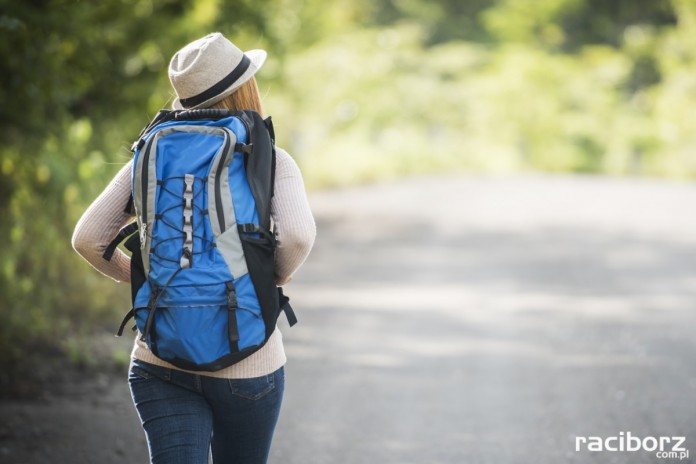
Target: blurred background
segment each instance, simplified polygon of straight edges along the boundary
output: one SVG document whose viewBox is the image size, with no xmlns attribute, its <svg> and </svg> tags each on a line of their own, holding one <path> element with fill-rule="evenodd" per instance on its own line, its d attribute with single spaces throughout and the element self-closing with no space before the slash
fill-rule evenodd
<svg viewBox="0 0 696 464">
<path fill-rule="evenodd" d="M 575 363 L 607 361 L 606 352 L 644 361 L 655 321 L 649 317 L 636 332 L 617 332 L 603 325 L 576 332 L 577 322 L 600 312 L 595 300 L 573 300 L 578 292 L 614 294 L 609 313 L 626 322 L 638 320 L 629 308 L 647 302 L 644 291 L 659 279 L 652 301 L 663 310 L 688 311 L 695 295 L 691 230 L 696 163 L 696 2 L 689 0 L 236 0 L 99 0 L 0 0 L 0 218 L 0 306 L 0 390 L 6 395 L 32 396 L 34 380 L 46 382 L 46 358 L 82 368 L 125 367 L 129 358 L 128 344 L 104 350 L 99 338 L 112 331 L 129 304 L 127 289 L 99 275 L 74 253 L 69 240 L 79 216 L 130 156 L 129 145 L 156 111 L 173 100 L 166 73 L 169 58 L 181 46 L 212 31 L 221 31 L 243 49 L 265 48 L 270 58 L 258 78 L 266 110 L 274 119 L 279 145 L 290 151 L 302 169 L 320 227 L 317 248 L 296 288 L 298 299 L 308 307 L 309 322 L 287 346 L 297 360 L 323 361 L 307 344 L 327 321 L 311 315 L 317 294 L 324 302 L 341 297 L 324 272 L 335 265 L 337 276 L 362 288 L 377 281 L 391 289 L 341 302 L 350 308 L 387 307 L 393 295 L 439 308 L 451 316 L 473 308 L 466 328 L 486 319 L 491 336 L 545 339 L 550 352 L 577 334 Z M 566 306 L 572 316 L 541 334 L 514 332 L 517 319 L 504 319 L 518 293 L 489 304 L 479 298 L 513 288 L 537 288 L 522 300 L 540 314 Z M 402 265 L 412 289 L 438 272 L 461 287 L 497 277 L 496 286 L 470 287 L 468 293 L 435 287 L 435 299 L 403 291 L 403 281 L 376 266 L 367 271 L 350 259 L 371 254 Z M 505 363 L 470 366 L 485 380 L 480 389 L 531 378 L 506 377 L 505 354 L 519 352 L 519 346 L 485 345 Z M 436 328 L 413 320 L 409 330 L 432 333 L 434 344 L 418 345 L 414 355 L 450 356 Z M 674 317 L 667 346 L 683 355 L 688 331 L 682 313 Z M 353 360 L 360 366 L 388 366 L 395 362 L 375 340 L 374 349 Z M 665 385 L 678 381 L 692 395 L 696 376 L 684 371 L 685 362 L 662 376 Z M 362 329 L 370 333 L 370 322 L 391 331 L 391 322 L 363 314 Z M 628 389 L 607 384 L 608 401 L 624 401 Z M 403 221 L 415 213 L 402 205 L 405 198 L 419 209 L 418 223 Z M 440 369 L 461 380 L 470 372 L 443 365 Z M 362 457 L 339 462 L 410 462 Z M 562 423 L 547 420 L 542 427 L 569 433 Z M 519 252 L 536 249 L 534 259 L 521 265 Z M 407 432 L 393 449 L 409 454 Z M 633 271 L 635 280 L 613 282 L 617 274 Z M 391 340 L 397 352 L 411 342 Z M 619 354 L 603 344 L 617 340 Z M 336 360 L 350 346 L 336 346 Z M 442 267 L 452 258 L 463 267 Z M 644 405 L 639 414 L 654 414 L 652 407 Z M 448 214 L 470 222 L 442 220 Z M 642 230 L 641 240 L 625 237 Z M 384 221 L 383 229 L 364 226 Z M 463 332 L 451 333 L 455 345 Z M 482 420 L 497 423 L 481 410 Z M 439 200 L 445 206 L 426 211 Z"/>
</svg>

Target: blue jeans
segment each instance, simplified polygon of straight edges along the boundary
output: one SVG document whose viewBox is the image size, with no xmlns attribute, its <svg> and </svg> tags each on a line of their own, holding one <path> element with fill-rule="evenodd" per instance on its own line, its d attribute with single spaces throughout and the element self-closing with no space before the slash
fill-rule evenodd
<svg viewBox="0 0 696 464">
<path fill-rule="evenodd" d="M 132 360 L 129 372 L 129 382 L 133 400 L 147 437 L 151 464 L 207 464 L 210 449 L 214 463 L 228 464 L 262 464 L 267 462 L 274 431 L 279 415 L 284 389 L 284 368 L 272 374 L 252 379 L 223 379 L 197 375 L 153 365 L 139 360 Z"/>
</svg>

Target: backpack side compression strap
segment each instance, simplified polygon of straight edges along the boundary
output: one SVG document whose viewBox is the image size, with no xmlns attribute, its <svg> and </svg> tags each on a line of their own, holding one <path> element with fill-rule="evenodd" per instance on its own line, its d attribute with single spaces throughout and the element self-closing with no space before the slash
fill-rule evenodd
<svg viewBox="0 0 696 464">
<path fill-rule="evenodd" d="M 289 297 L 285 296 L 283 292 L 282 287 L 277 287 L 278 293 L 280 310 L 284 312 L 288 321 L 290 327 L 294 326 L 298 321 L 295 313 L 292 307 L 289 302 Z"/>
</svg>

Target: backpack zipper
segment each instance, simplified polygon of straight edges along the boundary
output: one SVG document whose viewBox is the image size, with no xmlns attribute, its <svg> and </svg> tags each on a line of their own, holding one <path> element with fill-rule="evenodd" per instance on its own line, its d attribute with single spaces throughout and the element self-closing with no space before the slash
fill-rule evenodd
<svg viewBox="0 0 696 464">
<path fill-rule="evenodd" d="M 256 313 L 256 312 L 251 309 L 239 306 L 238 306 L 237 310 L 242 310 L 249 313 L 257 319 L 261 319 L 262 318 L 261 314 Z"/>
<path fill-rule="evenodd" d="M 222 203 L 221 180 L 222 172 L 228 159 L 230 144 L 230 138 L 228 132 L 223 130 L 225 139 L 221 161 L 218 163 L 215 181 L 215 199 L 217 215 L 221 234 L 225 232 L 225 221 L 224 208 Z"/>
</svg>

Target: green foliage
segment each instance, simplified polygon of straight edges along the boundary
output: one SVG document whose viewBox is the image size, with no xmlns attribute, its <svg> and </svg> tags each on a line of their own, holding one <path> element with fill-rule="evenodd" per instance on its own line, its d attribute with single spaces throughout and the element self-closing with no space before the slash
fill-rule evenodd
<svg viewBox="0 0 696 464">
<path fill-rule="evenodd" d="M 428 46 L 428 26 L 403 21 L 393 26 L 354 30 L 328 38 L 310 49 L 297 51 L 287 61 L 284 92 L 275 92 L 268 98 L 281 127 L 280 140 L 303 161 L 305 176 L 314 185 L 339 184 L 418 172 L 447 169 L 508 171 L 529 169 L 622 174 L 645 174 L 694 177 L 694 137 L 688 127 L 693 118 L 694 49 L 693 9 L 684 2 L 677 26 L 663 29 L 637 23 L 624 29 L 621 47 L 600 44 L 586 45 L 572 53 L 559 53 L 560 44 L 519 35 L 494 45 L 457 41 Z M 524 24 L 547 24 L 570 8 L 581 8 L 578 1 L 554 0 L 536 13 L 545 20 L 525 18 Z M 500 8 L 513 4 L 523 9 L 522 2 L 503 2 Z"/>
<path fill-rule="evenodd" d="M 559 21 L 564 15 L 575 16 L 583 3 L 581 0 L 505 0 L 483 13 L 483 21 L 487 28 L 499 41 L 532 44 L 539 46 L 552 48 L 560 46 L 565 40 L 565 35 Z"/>
<path fill-rule="evenodd" d="M 642 174 L 687 177 L 696 176 L 696 140 L 692 121 L 696 120 L 696 4 L 690 0 L 434 0 L 323 1 L 319 0 L 104 0 L 93 2 L 74 0 L 0 1 L 0 59 L 4 67 L 0 77 L 0 215 L 0 235 L 7 241 L 0 258 L 0 365 L 22 358 L 27 346 L 60 346 L 77 362 L 92 362 L 80 354 L 81 341 L 90 331 L 113 326 L 128 303 L 128 287 L 114 285 L 83 262 L 70 248 L 70 235 L 80 215 L 130 155 L 129 143 L 156 110 L 172 101 L 165 68 L 171 55 L 183 44 L 218 29 L 244 48 L 266 48 L 272 53 L 259 79 L 267 110 L 274 116 L 280 143 L 297 158 L 310 185 L 336 185 L 427 171 L 458 170 L 500 171 L 533 170 Z"/>
<path fill-rule="evenodd" d="M 366 5 L 371 11 L 371 25 L 378 26 L 392 26 L 402 22 L 417 22 L 426 34 L 426 41 L 429 45 L 456 40 L 461 40 L 481 42 L 490 40 L 489 34 L 479 17 L 482 13 L 496 4 L 496 0 L 433 0 L 429 1 L 415 0 L 376 0 Z"/>
</svg>

